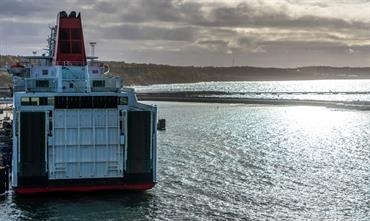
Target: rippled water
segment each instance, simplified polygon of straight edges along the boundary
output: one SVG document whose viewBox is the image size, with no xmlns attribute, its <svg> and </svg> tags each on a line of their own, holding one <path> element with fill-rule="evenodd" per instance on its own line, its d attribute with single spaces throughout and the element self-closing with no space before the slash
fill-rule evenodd
<svg viewBox="0 0 370 221">
<path fill-rule="evenodd" d="M 182 84 L 162 84 L 146 86 L 136 86 L 135 89 L 138 92 L 181 92 L 185 91 L 190 92 L 197 92 L 201 91 L 214 92 L 223 92 L 225 93 L 224 97 L 258 98 L 277 99 L 288 99 L 311 100 L 338 101 L 370 101 L 370 80 L 309 80 L 305 81 L 258 81 L 252 82 L 248 81 L 228 82 L 206 82 Z"/>
<path fill-rule="evenodd" d="M 295 91 L 327 92 L 331 91 L 336 92 L 348 91 L 349 92 L 357 91 L 361 92 L 370 90 L 370 80 L 308 80 L 304 81 L 247 81 L 213 82 L 188 83 L 182 84 L 161 84 L 146 86 L 138 86 L 134 87 L 139 91 L 142 90 L 149 91 L 164 91 L 162 90 L 171 91 L 218 91 L 241 92 L 251 92 L 268 91 L 273 92 L 284 91 L 297 92 Z"/>
<path fill-rule="evenodd" d="M 197 220 L 344 220 L 370 220 L 370 112 L 338 109 L 329 109 L 322 107 L 207 104 L 158 102 L 159 116 L 167 119 L 167 130 L 158 134 L 158 165 L 159 184 L 153 189 L 145 193 L 82 195 L 27 198 L 22 198 L 9 195 L 0 200 L 0 219 L 9 220 Z"/>
</svg>

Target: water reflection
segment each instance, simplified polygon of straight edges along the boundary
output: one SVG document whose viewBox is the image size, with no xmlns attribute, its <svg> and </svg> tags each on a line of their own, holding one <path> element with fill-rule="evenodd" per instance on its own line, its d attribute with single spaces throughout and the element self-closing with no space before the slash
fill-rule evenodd
<svg viewBox="0 0 370 221">
<path fill-rule="evenodd" d="M 0 203 L 0 220 L 175 220 L 362 220 L 368 220 L 369 215 L 370 183 L 369 175 L 370 155 L 370 112 L 316 107 L 249 105 L 174 103 L 159 102 L 159 116 L 167 120 L 167 130 L 158 134 L 158 172 L 159 182 L 154 189 L 142 194 L 109 194 L 27 198 L 8 196 Z"/>
<path fill-rule="evenodd" d="M 142 193 L 135 192 L 121 193 L 115 193 L 111 192 L 107 193 L 79 194 L 56 195 L 24 197 L 15 196 L 11 194 L 5 197 L 1 203 L 3 212 L 0 216 L 0 220 L 4 219 L 9 220 L 154 220 L 157 216 L 157 212 L 155 196 L 150 191 Z"/>
<path fill-rule="evenodd" d="M 179 91 L 213 91 L 236 92 L 244 93 L 245 92 L 277 92 L 281 91 L 290 92 L 344 92 L 342 91 L 351 92 L 357 91 L 360 92 L 368 92 L 370 88 L 369 80 L 307 80 L 305 81 L 247 81 L 213 82 L 188 83 L 178 84 L 159 84 L 147 86 L 136 86 L 135 90 L 139 92 L 157 92 L 170 91 L 174 92 Z"/>
<path fill-rule="evenodd" d="M 231 98 L 242 98 L 265 99 L 308 100 L 314 100 L 344 102 L 368 102 L 370 99 L 370 83 L 369 85 L 370 80 L 310 80 L 306 81 L 267 81 L 245 82 L 241 81 L 233 82 L 203 82 L 197 83 L 150 85 L 151 86 L 136 86 L 135 90 L 139 92 L 208 92 L 203 95 L 205 96 Z M 217 93 L 213 95 L 210 92 L 223 92 L 224 94 Z"/>
<path fill-rule="evenodd" d="M 337 220 L 355 219 L 362 220 L 368 215 L 367 203 L 370 196 L 368 173 L 370 152 L 368 148 L 370 132 L 368 112 L 333 109 L 319 107 L 205 104 L 164 104 L 160 108 L 162 116 L 168 120 L 168 130 L 164 133 L 160 133 L 160 157 L 161 173 L 166 182 L 162 181 L 161 194 L 177 197 L 174 213 L 179 216 L 184 214 L 185 209 L 192 208 L 190 215 L 205 219 L 229 219 L 238 218 L 256 220 L 297 220 L 301 219 L 318 220 L 322 219 Z M 205 210 L 208 215 L 201 215 Z"/>
<path fill-rule="evenodd" d="M 288 120 L 288 128 L 292 129 L 292 130 L 296 129 L 300 129 L 304 131 L 309 134 L 313 133 L 315 135 L 319 134 L 328 135 L 333 132 L 336 132 L 334 128 L 343 127 L 347 123 L 348 117 L 349 112 L 331 111 L 326 108 L 321 107 L 300 106 L 292 108 L 286 110 L 286 115 L 284 118 Z"/>
</svg>

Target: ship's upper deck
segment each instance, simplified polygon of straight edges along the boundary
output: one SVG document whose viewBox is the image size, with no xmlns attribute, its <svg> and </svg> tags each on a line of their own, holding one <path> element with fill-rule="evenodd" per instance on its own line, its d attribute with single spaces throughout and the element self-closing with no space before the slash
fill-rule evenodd
<svg viewBox="0 0 370 221">
<path fill-rule="evenodd" d="M 110 77 L 106 76 L 109 70 L 108 66 L 95 61 L 90 62 L 86 65 L 82 66 L 77 66 L 66 63 L 62 65 L 51 65 L 47 58 L 33 57 L 27 57 L 18 67 L 16 66 L 9 68 L 9 72 L 13 75 L 14 91 L 39 92 L 66 92 L 70 93 L 72 92 L 76 93 L 87 92 L 85 93 L 94 92 L 117 92 L 123 87 L 123 81 L 117 77 Z"/>
<path fill-rule="evenodd" d="M 108 77 L 109 67 L 102 63 L 95 60 L 96 58 L 93 54 L 88 62 L 85 52 L 84 40 L 83 35 L 81 18 L 80 14 L 73 11 L 68 15 L 65 11 L 58 13 L 57 24 L 49 29 L 51 32 L 48 41 L 48 55 L 23 57 L 23 60 L 7 68 L 9 73 L 13 75 L 14 92 L 20 91 L 31 92 L 85 93 L 96 92 L 119 92 L 123 85 L 123 81 L 117 77 Z M 91 46 L 95 47 L 95 43 Z"/>
</svg>

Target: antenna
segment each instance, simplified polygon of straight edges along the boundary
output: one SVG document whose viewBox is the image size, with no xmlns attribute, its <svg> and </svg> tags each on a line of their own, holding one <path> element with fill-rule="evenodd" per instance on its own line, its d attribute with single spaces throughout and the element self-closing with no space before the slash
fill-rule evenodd
<svg viewBox="0 0 370 221">
<path fill-rule="evenodd" d="M 89 58 L 91 63 L 95 61 L 93 60 L 98 58 L 99 57 L 95 57 L 95 50 L 96 42 L 89 42 L 90 48 L 90 55 L 91 53 L 90 57 L 87 58 Z"/>
<path fill-rule="evenodd" d="M 50 37 L 49 35 L 47 40 L 48 44 L 48 53 L 50 57 L 53 57 L 55 53 L 56 37 L 56 29 L 57 29 L 56 25 L 52 26 L 53 25 L 49 25 L 50 33 Z"/>
<path fill-rule="evenodd" d="M 91 56 L 93 60 L 95 56 L 95 50 L 96 42 L 89 42 L 89 43 L 91 47 Z"/>
</svg>

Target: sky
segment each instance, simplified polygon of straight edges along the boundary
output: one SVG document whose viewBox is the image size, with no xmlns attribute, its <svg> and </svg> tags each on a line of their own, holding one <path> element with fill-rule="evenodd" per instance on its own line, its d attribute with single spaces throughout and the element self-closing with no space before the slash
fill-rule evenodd
<svg viewBox="0 0 370 221">
<path fill-rule="evenodd" d="M 148 63 L 190 66 L 248 66 L 271 67 L 295 67 L 319 65 L 328 66 L 370 66 L 370 0 L 60 0 L 56 1 L 40 0 L 0 0 L 0 54 L 31 55 L 33 50 L 42 54 L 45 47 L 50 25 L 55 25 L 57 13 L 63 10 L 69 12 L 73 10 L 81 13 L 83 21 L 85 42 L 96 41 L 95 54 L 102 60 L 109 60 L 139 63 Z M 90 47 L 86 46 L 88 55 Z"/>
</svg>

